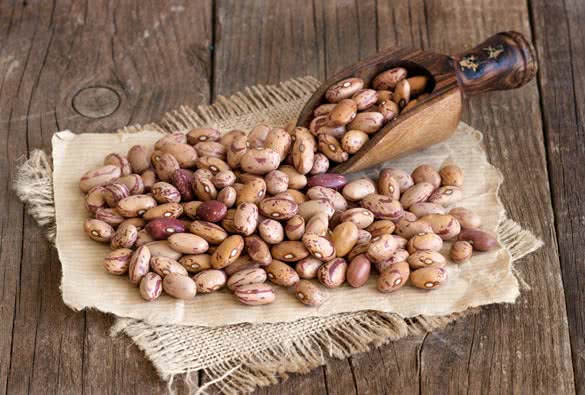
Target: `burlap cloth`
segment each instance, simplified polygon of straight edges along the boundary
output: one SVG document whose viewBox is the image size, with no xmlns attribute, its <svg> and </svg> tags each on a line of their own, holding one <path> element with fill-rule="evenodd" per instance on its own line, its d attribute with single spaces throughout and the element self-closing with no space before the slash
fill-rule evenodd
<svg viewBox="0 0 585 395">
<path fill-rule="evenodd" d="M 298 303 L 290 292 L 279 288 L 276 303 L 268 306 L 249 308 L 240 306 L 227 291 L 206 295 L 187 302 L 165 297 L 146 304 L 124 278 L 105 274 L 101 262 L 109 247 L 88 240 L 81 230 L 84 218 L 83 198 L 78 189 L 79 176 L 89 168 L 99 165 L 108 152 L 123 152 L 136 143 L 152 144 L 162 134 L 207 125 L 226 131 L 235 128 L 246 130 L 259 123 L 281 126 L 295 119 L 303 104 L 317 86 L 318 80 L 308 77 L 288 81 L 277 86 L 256 86 L 209 106 L 199 107 L 196 111 L 185 106 L 167 115 L 160 123 L 122 129 L 115 135 L 60 132 L 53 137 L 53 164 L 42 151 L 31 152 L 30 159 L 20 166 L 15 185 L 17 192 L 39 224 L 46 226 L 49 239 L 56 242 L 63 271 L 61 288 L 64 302 L 73 309 L 93 308 L 119 316 L 112 333 L 125 332 L 150 358 L 162 378 L 171 382 L 176 375 L 185 374 L 188 381 L 191 374 L 202 369 L 212 381 L 196 390 L 202 394 L 212 384 L 225 393 L 252 391 L 256 386 L 271 384 L 288 372 L 305 372 L 324 363 L 327 356 L 342 358 L 388 341 L 441 327 L 471 308 L 492 303 L 513 303 L 519 294 L 518 280 L 513 271 L 512 262 L 538 248 L 542 243 L 507 217 L 497 194 L 503 178 L 499 171 L 488 163 L 481 145 L 481 133 L 462 123 L 453 137 L 441 144 L 391 162 L 393 166 L 409 171 L 422 162 L 437 166 L 453 161 L 464 169 L 466 176 L 464 198 L 458 205 L 473 209 L 481 215 L 484 229 L 496 232 L 502 248 L 488 253 L 475 254 L 470 262 L 459 265 L 448 265 L 449 282 L 440 289 L 428 293 L 408 286 L 390 295 L 377 293 L 373 278 L 363 288 L 354 289 L 347 287 L 330 291 L 328 301 L 319 308 L 307 308 Z M 378 169 L 369 169 L 366 173 L 376 176 Z"/>
</svg>

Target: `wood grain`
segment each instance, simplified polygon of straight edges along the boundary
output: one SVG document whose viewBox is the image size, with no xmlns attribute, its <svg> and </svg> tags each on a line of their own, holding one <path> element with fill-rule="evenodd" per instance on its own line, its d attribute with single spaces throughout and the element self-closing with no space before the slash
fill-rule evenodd
<svg viewBox="0 0 585 395">
<path fill-rule="evenodd" d="M 107 132 L 126 125 L 160 118 L 165 111 L 184 103 L 209 103 L 211 20 L 211 2 L 201 0 L 196 7 L 187 7 L 187 2 L 164 3 L 135 1 L 82 3 L 69 1 L 51 2 L 2 2 L 0 10 L 0 137 L 6 154 L 0 155 L 2 189 L 0 203 L 7 213 L 1 217 L 0 296 L 0 393 L 19 394 L 103 394 L 164 392 L 167 385 L 159 380 L 151 364 L 127 338 L 110 338 L 109 331 L 113 319 L 97 312 L 75 313 L 63 304 L 59 290 L 61 272 L 56 253 L 44 240 L 42 232 L 28 216 L 9 187 L 17 159 L 36 147 L 50 150 L 50 138 L 55 131 L 68 128 L 78 132 Z M 83 92 L 90 93 L 89 100 L 78 101 Z"/>
<path fill-rule="evenodd" d="M 534 38 L 540 58 L 540 90 L 551 185 L 552 199 L 555 212 L 556 227 L 571 341 L 576 390 L 578 394 L 585 394 L 585 314 L 585 288 L 582 283 L 585 276 L 585 266 L 582 258 L 585 242 L 585 225 L 583 221 L 585 214 L 585 207 L 582 202 L 583 187 L 580 181 L 585 175 L 585 168 L 580 164 L 585 156 L 583 143 L 585 112 L 585 78 L 581 72 L 585 59 L 585 47 L 580 26 L 585 14 L 585 3 L 578 1 L 567 1 L 551 2 L 536 0 L 531 2 Z"/>
<path fill-rule="evenodd" d="M 75 313 L 62 304 L 58 287 L 61 275 L 58 258 L 9 188 L 17 159 L 33 148 L 48 148 L 54 131 L 69 128 L 77 132 L 104 132 L 129 124 L 149 122 L 179 105 L 204 103 L 256 83 L 274 83 L 287 78 L 310 74 L 323 80 L 345 66 L 392 45 L 411 46 L 446 53 L 458 53 L 497 31 L 515 29 L 528 36 L 533 30 L 540 62 L 540 93 L 534 82 L 516 92 L 495 93 L 466 105 L 464 120 L 484 132 L 490 158 L 507 176 L 501 196 L 512 217 L 544 239 L 546 247 L 522 261 L 517 269 L 533 290 L 523 292 L 517 304 L 488 307 L 439 331 L 382 346 L 370 352 L 330 363 L 305 375 L 292 375 L 286 382 L 256 391 L 265 394 L 479 393 L 575 393 L 585 393 L 583 342 L 585 294 L 579 284 L 584 274 L 580 257 L 583 229 L 579 181 L 582 176 L 583 95 L 585 80 L 577 71 L 585 55 L 578 25 L 585 15 L 583 4 L 574 0 L 559 2 L 508 0 L 484 0 L 454 3 L 447 0 L 279 1 L 200 0 L 196 2 L 112 1 L 81 2 L 66 0 L 55 2 L 6 2 L 0 4 L 0 141 L 4 147 L 0 159 L 0 205 L 3 209 L 0 226 L 0 394 L 163 393 L 167 390 L 144 355 L 124 337 L 111 339 L 108 332 L 113 319 L 96 312 Z M 555 214 L 553 218 L 548 179 L 550 172 Z"/>
</svg>

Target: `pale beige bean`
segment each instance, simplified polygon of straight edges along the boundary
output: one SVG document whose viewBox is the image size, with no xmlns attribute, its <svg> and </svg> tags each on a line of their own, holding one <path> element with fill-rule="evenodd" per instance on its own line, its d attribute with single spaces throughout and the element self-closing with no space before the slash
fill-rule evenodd
<svg viewBox="0 0 585 395">
<path fill-rule="evenodd" d="M 431 214 L 420 218 L 420 221 L 426 222 L 430 224 L 432 228 L 432 232 L 437 234 L 444 240 L 448 240 L 453 238 L 457 236 L 461 231 L 461 227 L 459 223 L 455 217 L 447 214 Z"/>
<path fill-rule="evenodd" d="M 167 240 L 162 240 L 158 241 L 155 241 L 144 244 L 149 250 L 152 256 L 164 256 L 176 260 L 180 258 L 182 254 L 172 248 Z"/>
<path fill-rule="evenodd" d="M 295 262 L 307 257 L 309 253 L 302 242 L 298 241 L 284 241 L 271 247 L 271 254 L 274 259 L 286 262 Z"/>
<path fill-rule="evenodd" d="M 373 222 L 370 226 L 367 227 L 367 231 L 370 233 L 371 237 L 377 237 L 383 234 L 392 234 L 396 227 L 393 221 L 387 220 L 381 220 Z"/>
<path fill-rule="evenodd" d="M 327 100 L 332 103 L 336 103 L 344 99 L 350 98 L 352 96 L 358 91 L 362 89 L 364 85 L 364 81 L 360 78 L 348 78 L 338 82 L 330 87 L 328 89 L 325 94 Z"/>
<path fill-rule="evenodd" d="M 169 134 L 163 137 L 156 141 L 154 146 L 156 150 L 159 150 L 166 145 L 169 144 L 186 143 L 186 136 L 184 133 L 180 132 L 174 132 L 176 133 Z"/>
<path fill-rule="evenodd" d="M 384 168 L 380 173 L 380 178 L 393 177 L 397 181 L 400 188 L 400 193 L 403 193 L 415 184 L 410 174 L 402 170 L 394 168 Z M 380 193 L 385 194 L 382 190 Z"/>
<path fill-rule="evenodd" d="M 477 214 L 471 210 L 461 207 L 457 207 L 450 210 L 449 213 L 451 215 L 459 222 L 462 228 L 467 229 L 475 229 L 481 227 L 481 217 Z"/>
<path fill-rule="evenodd" d="M 228 233 L 220 226 L 210 222 L 197 220 L 192 222 L 189 227 L 189 231 L 195 235 L 203 239 L 208 243 L 214 245 L 220 244 L 222 242 L 228 237 Z"/>
<path fill-rule="evenodd" d="M 219 172 L 212 177 L 212 182 L 216 188 L 221 189 L 230 186 L 234 184 L 236 180 L 236 176 L 233 171 L 229 170 L 224 170 Z"/>
<path fill-rule="evenodd" d="M 94 213 L 99 209 L 104 208 L 106 204 L 103 193 L 105 190 L 105 188 L 101 186 L 97 186 L 88 191 L 85 200 L 85 207 L 89 212 Z"/>
<path fill-rule="evenodd" d="M 181 168 L 191 168 L 195 166 L 198 157 L 198 153 L 194 147 L 188 144 L 168 144 L 161 148 L 161 151 L 165 152 L 172 155 L 176 159 L 178 163 Z"/>
<path fill-rule="evenodd" d="M 213 254 L 211 260 L 211 264 L 213 268 L 220 269 L 225 267 L 229 265 L 235 261 L 240 255 L 244 247 L 244 241 L 242 237 L 238 235 L 232 235 L 223 241 L 217 248 Z"/>
<path fill-rule="evenodd" d="M 347 272 L 347 281 L 349 285 L 355 288 L 363 286 L 369 278 L 371 269 L 371 263 L 367 256 L 362 253 L 351 260 Z"/>
<path fill-rule="evenodd" d="M 297 132 L 297 136 L 293 145 L 292 152 L 292 158 L 295 169 L 301 174 L 305 174 L 309 173 L 313 166 L 314 162 L 314 156 L 316 145 L 314 137 L 309 133 L 305 133 L 299 136 Z"/>
<path fill-rule="evenodd" d="M 359 233 L 357 226 L 352 222 L 344 222 L 336 226 L 331 236 L 331 239 L 335 248 L 338 257 L 342 257 L 348 254 L 353 248 L 357 244 Z"/>
<path fill-rule="evenodd" d="M 367 243 L 372 239 L 372 235 L 366 230 L 362 229 L 358 229 L 358 237 L 356 243 L 356 244 Z"/>
<path fill-rule="evenodd" d="M 328 238 L 312 233 L 306 233 L 302 239 L 303 243 L 308 251 L 315 257 L 324 261 L 330 260 L 336 257 L 336 251 L 332 243 Z"/>
<path fill-rule="evenodd" d="M 340 217 L 340 222 L 352 222 L 360 229 L 365 229 L 371 225 L 374 221 L 374 214 L 370 210 L 363 208 L 353 208 L 355 209 L 350 209 L 342 213 Z"/>
<path fill-rule="evenodd" d="M 103 221 L 95 219 L 86 219 L 84 223 L 84 230 L 88 237 L 95 241 L 102 242 L 110 242 L 115 233 L 114 228 L 107 223 Z"/>
<path fill-rule="evenodd" d="M 130 282 L 135 285 L 138 285 L 145 274 L 149 272 L 151 255 L 151 251 L 149 247 L 145 246 L 141 246 L 134 252 L 130 260 L 129 264 L 128 273 Z"/>
<path fill-rule="evenodd" d="M 137 240 L 138 230 L 133 224 L 127 223 L 119 226 L 111 240 L 111 249 L 128 248 L 132 248 Z"/>
<path fill-rule="evenodd" d="M 211 255 L 207 254 L 199 254 L 197 255 L 185 255 L 181 257 L 178 261 L 188 272 L 193 273 L 197 273 L 204 270 L 211 269 Z"/>
<path fill-rule="evenodd" d="M 103 266 L 110 273 L 116 275 L 122 275 L 128 272 L 129 266 L 133 251 L 127 248 L 123 248 L 112 251 L 104 258 Z"/>
<path fill-rule="evenodd" d="M 443 240 L 437 235 L 433 233 L 419 233 L 411 238 L 408 242 L 407 247 L 409 253 L 411 254 L 417 251 L 438 251 L 442 248 L 443 244 Z"/>
<path fill-rule="evenodd" d="M 346 261 L 342 258 L 335 258 L 321 265 L 318 271 L 318 279 L 321 284 L 328 288 L 335 288 L 341 286 L 345 282 L 346 278 L 346 274 L 348 266 Z"/>
<path fill-rule="evenodd" d="M 287 174 L 279 170 L 274 170 L 265 175 L 265 179 L 267 190 L 270 194 L 274 195 L 285 192 L 288 189 L 289 179 Z"/>
<path fill-rule="evenodd" d="M 448 276 L 445 268 L 432 266 L 416 270 L 410 274 L 410 278 L 412 285 L 418 288 L 425 289 L 435 289 L 439 287 L 446 282 Z"/>
<path fill-rule="evenodd" d="M 407 70 L 401 67 L 397 67 L 385 71 L 377 75 L 372 81 L 372 85 L 374 89 L 379 90 L 394 90 L 399 82 L 403 80 L 407 77 Z"/>
<path fill-rule="evenodd" d="M 414 204 L 409 207 L 409 211 L 413 214 L 418 218 L 431 214 L 446 214 L 447 210 L 442 206 L 438 204 L 427 202 L 420 202 Z"/>
<path fill-rule="evenodd" d="M 348 124 L 347 127 L 350 130 L 360 130 L 368 134 L 372 134 L 378 131 L 383 125 L 384 121 L 384 117 L 381 113 L 377 112 L 361 112 L 356 115 L 353 121 Z"/>
<path fill-rule="evenodd" d="M 317 278 L 317 274 L 318 270 L 323 264 L 321 260 L 316 258 L 312 256 L 310 256 L 303 259 L 296 263 L 295 268 L 296 271 L 302 279 L 312 279 Z"/>
<path fill-rule="evenodd" d="M 393 101 L 397 104 L 400 109 L 403 109 L 409 103 L 411 94 L 410 90 L 411 90 L 408 80 L 404 79 L 397 83 L 396 87 L 393 93 Z"/>
<path fill-rule="evenodd" d="M 194 234 L 188 233 L 176 233 L 167 238 L 170 246 L 175 250 L 184 254 L 200 254 L 204 253 L 208 250 L 209 246 L 208 242 L 204 239 Z"/>
<path fill-rule="evenodd" d="M 228 165 L 233 169 L 240 167 L 241 159 L 246 153 L 248 149 L 248 143 L 247 136 L 244 134 L 235 136 L 229 145 L 227 149 L 227 153 L 226 157 Z"/>
<path fill-rule="evenodd" d="M 152 195 L 157 202 L 162 204 L 167 203 L 178 203 L 181 199 L 181 195 L 177 188 L 175 188 L 172 184 L 165 182 L 158 182 L 153 185 L 151 189 Z"/>
<path fill-rule="evenodd" d="M 208 179 L 212 179 L 214 175 L 211 171 L 206 168 L 198 168 L 192 175 L 192 177 L 198 177 Z"/>
<path fill-rule="evenodd" d="M 173 173 L 180 168 L 179 164 L 175 158 L 170 154 L 165 152 L 159 151 L 154 151 L 151 157 L 151 162 L 158 178 L 163 181 L 169 181 Z"/>
<path fill-rule="evenodd" d="M 253 261 L 249 256 L 245 255 L 240 255 L 235 261 L 228 266 L 223 269 L 228 276 L 231 276 L 240 271 L 250 269 L 255 269 L 260 267 L 259 263 Z"/>
<path fill-rule="evenodd" d="M 280 220 L 286 220 L 291 218 L 299 212 L 299 207 L 296 202 L 292 200 L 280 197 L 273 197 L 271 198 L 266 198 L 259 203 L 259 207 L 261 214 L 266 217 L 275 219 Z"/>
<path fill-rule="evenodd" d="M 345 133 L 341 139 L 341 146 L 344 151 L 350 154 L 354 154 L 358 152 L 369 140 L 369 136 L 364 132 L 360 130 L 350 130 Z"/>
<path fill-rule="evenodd" d="M 300 215 L 307 221 L 314 215 L 318 213 L 325 213 L 330 219 L 335 211 L 335 210 L 332 204 L 329 199 L 323 198 L 322 199 L 310 200 L 303 203 L 299 205 L 298 210 L 298 214 Z"/>
<path fill-rule="evenodd" d="M 125 197 L 129 196 L 129 191 L 127 187 L 123 184 L 118 183 L 114 183 L 104 187 L 103 193 L 103 197 L 105 201 L 109 207 L 116 207 L 117 202 Z"/>
<path fill-rule="evenodd" d="M 278 168 L 280 164 L 280 154 L 272 149 L 260 148 L 256 148 L 254 149 L 250 149 L 245 153 L 241 159 L 240 165 L 243 170 L 252 174 L 261 175 L 267 174 L 269 172 Z"/>
<path fill-rule="evenodd" d="M 401 262 L 406 262 L 409 256 L 408 250 L 398 248 L 400 249 L 396 250 L 388 260 L 378 263 L 373 262 L 375 266 L 379 273 L 382 273 L 387 270 L 392 268 L 394 264 Z"/>
<path fill-rule="evenodd" d="M 323 304 L 326 298 L 326 295 L 322 289 L 317 285 L 307 280 L 300 280 L 295 286 L 295 295 L 297 299 L 302 303 L 308 306 L 319 306 Z"/>
<path fill-rule="evenodd" d="M 439 173 L 441 178 L 441 184 L 444 186 L 453 186 L 462 187 L 464 180 L 464 175 L 463 170 L 459 167 L 455 165 L 446 165 L 440 169 Z"/>
<path fill-rule="evenodd" d="M 253 268 L 239 271 L 233 274 L 228 280 L 227 285 L 230 290 L 234 290 L 242 286 L 253 284 L 263 283 L 267 280 L 267 275 L 265 270 L 261 268 Z"/>
<path fill-rule="evenodd" d="M 227 281 L 227 277 L 224 271 L 215 269 L 211 269 L 198 272 L 193 278 L 196 284 L 198 292 L 203 293 L 211 293 L 216 291 L 220 289 L 225 285 Z"/>
<path fill-rule="evenodd" d="M 363 199 L 370 194 L 376 193 L 376 187 L 374 183 L 371 179 L 365 177 L 349 182 L 343 187 L 342 194 L 347 200 L 352 201 L 359 201 Z"/>
<path fill-rule="evenodd" d="M 285 228 L 285 232 L 288 239 L 292 241 L 300 240 L 305 232 L 305 221 L 303 217 L 299 215 L 295 215 L 287 221 Z"/>
<path fill-rule="evenodd" d="M 163 289 L 162 284 L 163 280 L 157 273 L 150 272 L 145 275 L 141 278 L 140 284 L 139 291 L 142 298 L 147 301 L 151 301 L 157 299 L 161 294 Z"/>
<path fill-rule="evenodd" d="M 266 191 L 266 182 L 262 179 L 258 178 L 246 183 L 241 189 L 238 193 L 236 203 L 238 206 L 243 203 L 259 203 L 265 197 Z"/>
<path fill-rule="evenodd" d="M 335 210 L 343 211 L 346 210 L 348 205 L 346 200 L 342 194 L 333 189 L 320 186 L 315 186 L 310 188 L 307 192 L 307 196 L 310 200 L 323 199 L 329 199 L 333 206 Z"/>
<path fill-rule="evenodd" d="M 285 159 L 289 152 L 292 145 L 291 135 L 287 133 L 284 129 L 280 128 L 276 128 L 271 130 L 269 134 L 268 134 L 264 143 L 264 147 L 272 150 L 278 153 L 281 161 Z"/>
<path fill-rule="evenodd" d="M 381 101 L 377 106 L 377 111 L 381 113 L 385 122 L 391 121 L 397 117 L 400 111 L 398 104 L 391 100 Z"/>
<path fill-rule="evenodd" d="M 138 174 L 131 174 L 127 176 L 121 177 L 115 182 L 125 185 L 130 195 L 143 194 L 145 190 L 145 186 L 142 177 Z"/>
<path fill-rule="evenodd" d="M 305 234 L 312 234 L 320 236 L 327 236 L 329 229 L 329 219 L 326 213 L 319 212 L 313 215 L 307 222 L 305 228 Z"/>
<path fill-rule="evenodd" d="M 268 279 L 273 283 L 285 287 L 289 287 L 295 284 L 299 281 L 299 276 L 297 272 L 290 266 L 283 262 L 278 260 L 273 260 L 269 265 L 265 267 Z"/>
<path fill-rule="evenodd" d="M 416 270 L 425 267 L 432 266 L 444 267 L 446 264 L 446 259 L 441 253 L 434 251 L 416 251 L 408 257 L 408 262 L 412 270 Z"/>
<path fill-rule="evenodd" d="M 366 208 L 373 213 L 376 219 L 385 219 L 395 221 L 399 220 L 402 217 L 403 211 L 400 201 L 396 200 L 391 197 L 374 193 L 366 196 L 364 198 L 361 202 L 362 207 Z"/>
<path fill-rule="evenodd" d="M 418 219 L 417 216 L 409 211 L 403 211 L 402 216 L 400 219 L 404 219 L 412 222 L 416 221 Z"/>
<path fill-rule="evenodd" d="M 299 205 L 303 203 L 308 200 L 306 196 L 300 191 L 292 189 L 289 189 L 284 193 L 291 197 L 293 201 L 294 201 Z"/>
<path fill-rule="evenodd" d="M 241 203 L 237 208 L 234 216 L 233 223 L 234 227 L 238 233 L 243 235 L 248 236 L 255 232 L 258 224 L 258 207 L 253 203 Z"/>
<path fill-rule="evenodd" d="M 263 266 L 270 264 L 272 260 L 269 247 L 267 243 L 263 241 L 260 237 L 256 235 L 246 237 L 245 240 L 244 238 L 246 251 L 250 258 L 256 262 L 260 263 Z"/>
<path fill-rule="evenodd" d="M 180 217 L 183 213 L 183 206 L 178 203 L 166 203 L 149 209 L 144 213 L 143 218 L 149 221 L 159 218 L 176 218 Z"/>
<path fill-rule="evenodd" d="M 276 295 L 273 288 L 269 284 L 263 283 L 258 283 L 241 286 L 234 290 L 234 294 L 238 301 L 244 304 L 253 306 L 258 305 L 263 305 L 272 303 L 276 300 Z"/>
<path fill-rule="evenodd" d="M 373 105 L 377 102 L 378 98 L 378 94 L 376 90 L 372 89 L 361 89 L 352 96 L 352 100 L 356 103 L 357 110 L 361 111 L 365 110 Z"/>
<path fill-rule="evenodd" d="M 428 201 L 432 203 L 441 204 L 439 205 L 447 206 L 455 203 L 462 199 L 463 195 L 462 191 L 459 187 L 453 186 L 444 186 L 439 188 L 429 196 Z"/>
<path fill-rule="evenodd" d="M 95 215 L 95 219 L 105 222 L 111 226 L 115 227 L 121 224 L 125 219 L 125 217 L 121 216 L 119 211 L 116 209 L 105 208 L 101 208 L 96 210 Z"/>
<path fill-rule="evenodd" d="M 324 103 L 326 104 L 322 104 L 315 108 L 313 112 L 313 116 L 316 117 L 323 116 L 329 114 L 331 111 L 336 105 L 335 103 Z"/>
<path fill-rule="evenodd" d="M 104 186 L 112 183 L 121 176 L 121 171 L 119 167 L 112 165 L 107 165 L 96 169 L 88 171 L 81 177 L 79 187 L 84 192 L 88 192 L 93 188 L 99 186 Z"/>
<path fill-rule="evenodd" d="M 248 143 L 251 148 L 258 148 L 263 147 L 266 139 L 272 129 L 267 125 L 260 124 L 256 126 L 252 129 L 248 135 Z"/>
<path fill-rule="evenodd" d="M 468 241 L 472 245 L 474 250 L 483 251 L 489 251 L 494 249 L 498 247 L 498 243 L 496 237 L 492 234 L 488 232 L 478 229 L 465 229 L 458 235 L 458 240 Z"/>
<path fill-rule="evenodd" d="M 263 219 L 258 226 L 258 232 L 264 241 L 270 244 L 276 244 L 282 242 L 284 239 L 284 230 L 281 224 L 277 221 L 270 219 Z"/>
<path fill-rule="evenodd" d="M 409 239 L 418 234 L 423 233 L 433 233 L 433 229 L 431 224 L 426 221 L 416 220 L 418 221 L 409 221 L 405 219 L 401 219 L 396 225 L 396 234 L 404 238 Z"/>
<path fill-rule="evenodd" d="M 187 276 L 188 274 L 187 270 L 180 263 L 173 259 L 167 257 L 161 256 L 153 256 L 150 260 L 150 268 L 162 277 L 164 277 L 171 273 L 176 273 Z"/>
<path fill-rule="evenodd" d="M 426 182 L 422 182 L 414 185 L 402 194 L 400 201 L 404 209 L 407 209 L 414 204 L 427 201 L 433 192 L 434 186 L 430 183 Z"/>
<path fill-rule="evenodd" d="M 414 182 L 416 184 L 424 182 L 427 182 L 433 185 L 434 189 L 438 188 L 441 184 L 441 177 L 437 171 L 433 167 L 429 165 L 424 164 L 420 165 L 414 169 L 411 175 Z"/>
<path fill-rule="evenodd" d="M 407 281 L 410 275 L 411 275 L 409 266 L 407 262 L 397 262 L 381 273 L 378 279 L 377 284 L 377 288 L 380 292 L 384 293 L 388 293 L 393 292 L 401 288 Z"/>
<path fill-rule="evenodd" d="M 217 196 L 217 200 L 223 203 L 229 208 L 233 207 L 237 199 L 237 193 L 235 189 L 231 186 L 226 186 L 228 187 L 225 187 L 219 191 Z"/>
<path fill-rule="evenodd" d="M 218 130 L 211 128 L 194 128 L 189 131 L 186 135 L 187 140 L 188 144 L 194 145 L 200 142 L 211 141 L 218 141 L 220 138 L 220 133 Z"/>
<path fill-rule="evenodd" d="M 471 257 L 473 252 L 473 248 L 472 244 L 466 241 L 457 241 L 452 244 L 450 251 L 450 256 L 453 261 L 457 263 L 463 262 L 469 260 Z"/>
<path fill-rule="evenodd" d="M 163 288 L 166 293 L 171 296 L 177 299 L 188 300 L 194 299 L 197 292 L 197 288 L 196 284 L 190 277 L 176 273 L 171 273 L 163 278 Z"/>
<path fill-rule="evenodd" d="M 148 195 L 132 195 L 120 200 L 117 204 L 117 211 L 123 216 L 127 218 L 137 217 L 142 215 L 148 210 L 156 206 L 157 204 L 156 200 L 152 197 Z"/>
<path fill-rule="evenodd" d="M 279 170 L 285 173 L 289 177 L 289 181 L 288 188 L 296 190 L 304 188 L 307 184 L 307 177 L 303 174 L 299 173 L 294 167 L 286 165 L 281 165 Z"/>
<path fill-rule="evenodd" d="M 311 175 L 323 174 L 327 173 L 328 170 L 330 165 L 329 159 L 324 154 L 320 153 L 315 153 L 314 158 L 313 166 L 310 172 L 308 173 Z"/>
<path fill-rule="evenodd" d="M 140 174 L 146 170 L 150 167 L 150 157 L 151 153 L 149 149 L 144 145 L 135 145 L 131 147 L 127 153 L 127 158 L 132 168 L 133 172 Z"/>
<path fill-rule="evenodd" d="M 383 234 L 372 239 L 369 245 L 367 252 L 367 257 L 373 262 L 380 263 L 385 261 L 389 259 L 399 247 L 399 244 L 393 236 L 387 234 Z"/>
</svg>

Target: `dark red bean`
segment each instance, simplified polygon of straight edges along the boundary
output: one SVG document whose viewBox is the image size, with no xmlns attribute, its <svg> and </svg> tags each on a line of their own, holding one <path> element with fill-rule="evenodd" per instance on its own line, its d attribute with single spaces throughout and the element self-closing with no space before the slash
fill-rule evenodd
<svg viewBox="0 0 585 395">
<path fill-rule="evenodd" d="M 205 221 L 212 222 L 218 222 L 222 220 L 225 216 L 227 212 L 227 206 L 222 202 L 215 200 L 210 200 L 202 203 L 197 209 L 197 217 Z"/>
<path fill-rule="evenodd" d="M 346 177 L 340 174 L 320 174 L 312 177 L 308 180 L 307 187 L 310 188 L 316 186 L 320 186 L 335 189 L 341 189 L 347 182 Z"/>
<path fill-rule="evenodd" d="M 185 227 L 184 223 L 180 220 L 172 218 L 158 218 L 149 222 L 145 227 L 146 231 L 156 240 L 164 240 L 173 234 L 177 233 L 181 233 L 185 232 Z"/>
</svg>

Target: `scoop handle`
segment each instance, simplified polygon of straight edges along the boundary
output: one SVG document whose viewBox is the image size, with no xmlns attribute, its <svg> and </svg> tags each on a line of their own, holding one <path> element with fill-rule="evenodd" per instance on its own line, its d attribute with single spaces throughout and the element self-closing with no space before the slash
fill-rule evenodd
<svg viewBox="0 0 585 395">
<path fill-rule="evenodd" d="M 472 96 L 491 91 L 512 89 L 520 87 L 530 81 L 535 75 L 537 71 L 537 62 L 534 49 L 530 42 L 520 33 L 513 31 L 496 33 L 474 48 L 451 57 L 453 61 L 459 84 L 466 96 Z"/>
</svg>

